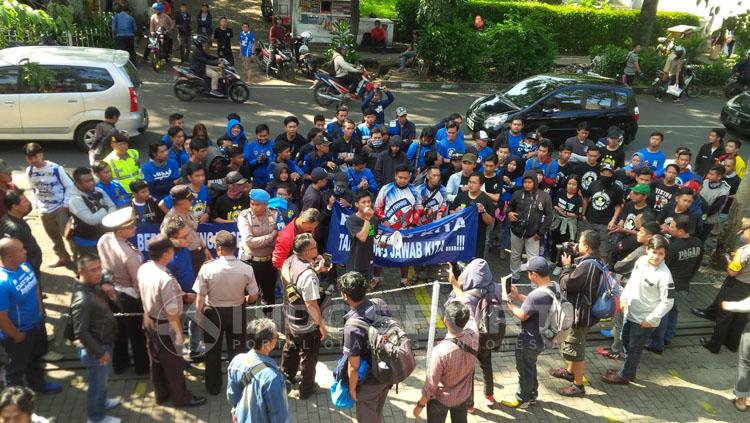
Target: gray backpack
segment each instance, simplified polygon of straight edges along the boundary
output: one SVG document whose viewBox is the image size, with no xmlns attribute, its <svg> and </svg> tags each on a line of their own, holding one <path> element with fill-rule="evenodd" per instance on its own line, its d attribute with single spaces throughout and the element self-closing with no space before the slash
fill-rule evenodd
<svg viewBox="0 0 750 423">
<path fill-rule="evenodd" d="M 411 341 L 406 334 L 400 322 L 392 317 L 377 315 L 371 324 L 361 319 L 355 318 L 348 319 L 344 326 L 352 326 L 360 328 L 366 331 L 368 335 L 368 344 L 370 348 L 372 359 L 370 373 L 380 383 L 387 385 L 393 385 L 403 381 L 415 370 L 416 363 Z"/>
</svg>

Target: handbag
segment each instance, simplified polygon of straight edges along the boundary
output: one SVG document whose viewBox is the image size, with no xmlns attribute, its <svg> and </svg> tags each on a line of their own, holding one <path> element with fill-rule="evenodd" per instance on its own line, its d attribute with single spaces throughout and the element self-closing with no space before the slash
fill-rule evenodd
<svg viewBox="0 0 750 423">
<path fill-rule="evenodd" d="M 682 88 L 681 90 L 678 84 L 673 84 L 675 85 L 669 85 L 667 89 L 666 93 L 675 97 L 679 97 L 682 93 Z"/>
</svg>

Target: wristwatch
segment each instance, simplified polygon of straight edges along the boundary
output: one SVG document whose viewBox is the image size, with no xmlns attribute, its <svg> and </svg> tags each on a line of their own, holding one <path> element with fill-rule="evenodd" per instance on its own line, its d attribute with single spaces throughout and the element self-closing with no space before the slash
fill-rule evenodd
<svg viewBox="0 0 750 423">
<path fill-rule="evenodd" d="M 425 404 L 420 404 L 419 401 L 416 405 L 417 408 L 423 408 L 427 405 Z"/>
</svg>

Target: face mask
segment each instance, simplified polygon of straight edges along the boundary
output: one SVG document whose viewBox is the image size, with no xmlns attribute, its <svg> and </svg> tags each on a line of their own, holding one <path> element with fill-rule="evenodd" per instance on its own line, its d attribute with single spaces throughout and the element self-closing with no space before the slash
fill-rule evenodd
<svg viewBox="0 0 750 423">
<path fill-rule="evenodd" d="M 381 147 L 383 144 L 383 140 L 372 140 L 371 138 L 370 142 L 373 147 Z"/>
</svg>

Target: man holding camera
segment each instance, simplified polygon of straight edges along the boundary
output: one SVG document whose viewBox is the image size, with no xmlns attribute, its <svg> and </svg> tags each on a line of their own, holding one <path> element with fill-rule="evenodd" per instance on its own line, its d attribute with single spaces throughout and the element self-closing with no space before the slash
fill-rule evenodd
<svg viewBox="0 0 750 423">
<path fill-rule="evenodd" d="M 547 233 L 554 214 L 554 210 L 549 195 L 545 192 L 538 188 L 538 181 L 535 169 L 524 172 L 523 181 L 523 189 L 514 192 L 509 205 L 508 217 L 510 221 L 511 239 L 511 246 L 510 267 L 512 274 L 512 283 L 517 284 L 520 278 L 521 258 L 525 249 L 528 259 L 539 255 L 541 234 Z"/>
<path fill-rule="evenodd" d="M 562 396 L 577 397 L 586 395 L 583 383 L 585 364 L 585 351 L 587 335 L 591 326 L 595 325 L 599 321 L 591 313 L 591 306 L 597 295 L 604 264 L 597 254 L 600 248 L 601 239 L 598 233 L 592 230 L 586 230 L 581 233 L 577 248 L 578 258 L 574 259 L 577 265 L 573 267 L 574 258 L 567 252 L 562 253 L 561 258 L 563 268 L 560 278 L 560 287 L 566 294 L 567 299 L 573 304 L 575 310 L 573 328 L 559 348 L 568 367 L 549 370 L 551 376 L 569 381 L 573 384 L 562 388 L 558 391 Z"/>
</svg>

